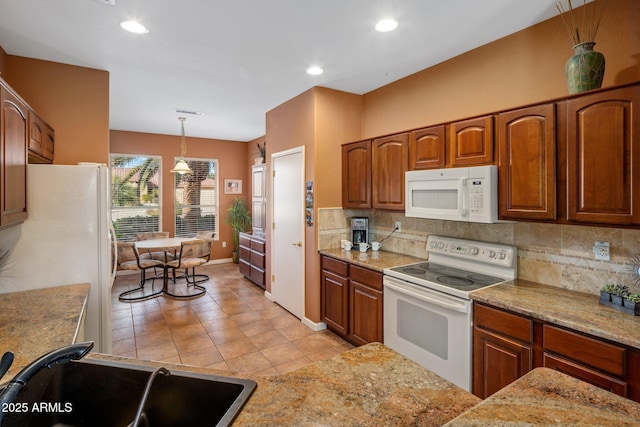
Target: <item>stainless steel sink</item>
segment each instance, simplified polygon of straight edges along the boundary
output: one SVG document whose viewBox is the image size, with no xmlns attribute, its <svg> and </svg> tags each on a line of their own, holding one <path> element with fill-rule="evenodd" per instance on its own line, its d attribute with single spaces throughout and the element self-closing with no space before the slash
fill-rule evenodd
<svg viewBox="0 0 640 427">
<path fill-rule="evenodd" d="M 79 361 L 73 361 L 42 370 L 32 377 L 21 390 L 12 409 L 5 419 L 2 427 L 23 426 L 127 426 L 133 421 L 148 380 L 154 368 L 116 362 L 86 359 Z M 255 388 L 256 382 L 249 380 L 171 370 L 170 376 L 157 376 L 153 382 L 144 409 L 149 426 L 229 426 Z"/>
</svg>

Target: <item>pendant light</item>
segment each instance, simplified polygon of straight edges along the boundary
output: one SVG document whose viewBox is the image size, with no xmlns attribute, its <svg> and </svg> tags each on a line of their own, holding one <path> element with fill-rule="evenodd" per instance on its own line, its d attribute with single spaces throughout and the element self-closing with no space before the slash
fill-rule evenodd
<svg viewBox="0 0 640 427">
<path fill-rule="evenodd" d="M 169 172 L 173 173 L 177 173 L 181 175 L 185 174 L 189 174 L 193 172 L 185 161 L 184 158 L 186 154 L 186 146 L 184 126 L 185 117 L 181 117 L 177 118 L 181 121 L 181 137 L 180 148 L 181 152 L 180 157 L 173 169 Z"/>
</svg>

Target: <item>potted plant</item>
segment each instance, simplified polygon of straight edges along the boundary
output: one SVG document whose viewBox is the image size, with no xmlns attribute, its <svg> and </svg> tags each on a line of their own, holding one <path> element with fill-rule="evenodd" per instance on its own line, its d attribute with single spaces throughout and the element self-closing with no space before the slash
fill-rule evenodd
<svg viewBox="0 0 640 427">
<path fill-rule="evenodd" d="M 623 300 L 623 304 L 625 308 L 629 310 L 629 312 L 635 315 L 640 315 L 640 294 L 635 293 L 624 296 Z"/>
<path fill-rule="evenodd" d="M 251 220 L 250 213 L 243 199 L 238 198 L 233 201 L 231 205 L 227 210 L 226 221 L 231 224 L 233 232 L 233 238 L 234 248 L 232 253 L 233 263 L 239 263 L 239 233 L 246 231 L 251 227 Z"/>
<path fill-rule="evenodd" d="M 612 302 L 616 305 L 622 306 L 623 302 L 622 301 L 623 297 L 628 296 L 630 293 L 628 286 L 624 285 L 616 284 L 614 290 L 612 293 Z"/>
<path fill-rule="evenodd" d="M 616 286 L 616 285 L 612 283 L 607 284 L 601 288 L 600 293 L 600 300 L 603 302 L 611 302 L 612 298 L 612 294 L 614 293 Z"/>
<path fill-rule="evenodd" d="M 266 155 L 266 141 L 262 143 L 264 144 L 256 143 L 259 157 L 258 158 L 256 162 L 259 164 L 265 163 Z"/>
</svg>

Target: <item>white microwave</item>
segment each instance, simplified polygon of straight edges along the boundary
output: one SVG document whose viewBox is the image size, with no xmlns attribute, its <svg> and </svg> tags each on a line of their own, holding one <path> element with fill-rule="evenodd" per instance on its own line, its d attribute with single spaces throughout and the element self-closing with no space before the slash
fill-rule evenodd
<svg viewBox="0 0 640 427">
<path fill-rule="evenodd" d="M 405 216 L 410 217 L 482 223 L 493 223 L 498 222 L 497 213 L 498 204 L 497 177 L 497 166 L 492 165 L 484 166 L 411 171 L 405 172 Z"/>
</svg>

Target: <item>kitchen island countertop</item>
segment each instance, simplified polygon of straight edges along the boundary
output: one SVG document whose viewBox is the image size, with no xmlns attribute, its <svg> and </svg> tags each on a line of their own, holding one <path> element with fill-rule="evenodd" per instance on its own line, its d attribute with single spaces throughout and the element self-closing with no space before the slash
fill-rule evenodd
<svg viewBox="0 0 640 427">
<path fill-rule="evenodd" d="M 325 426 L 389 426 L 440 426 L 479 403 L 480 399 L 379 343 L 371 343 L 345 352 L 332 358 L 317 362 L 289 373 L 271 377 L 249 376 L 204 368 L 145 361 L 100 354 L 89 354 L 88 358 L 117 361 L 171 369 L 253 379 L 258 386 L 234 422 L 233 426 L 303 426 L 308 425 Z"/>
<path fill-rule="evenodd" d="M 319 251 L 320 254 L 335 258 L 357 265 L 375 270 L 381 272 L 386 268 L 389 268 L 423 261 L 427 261 L 425 259 L 403 254 L 383 250 L 375 251 L 369 250 L 365 253 L 355 249 L 348 251 L 340 249 L 324 249 Z"/>
<path fill-rule="evenodd" d="M 33 290 L 0 294 L 0 355 L 7 351 L 14 352 L 14 361 L 11 367 L 0 382 L 8 381 L 23 368 L 44 354 L 58 348 L 73 344 L 77 336 L 80 320 L 86 307 L 86 303 L 89 293 L 90 285 L 86 283 Z"/>
<path fill-rule="evenodd" d="M 522 426 L 526 425 L 563 426 L 623 426 L 640 425 L 640 404 L 554 370 L 546 368 L 536 368 L 445 425 L 446 427 L 493 426 Z"/>
<path fill-rule="evenodd" d="M 598 296 L 518 279 L 498 285 L 484 288 L 471 292 L 470 296 L 473 300 L 508 310 L 553 324 L 640 349 L 640 317 L 630 315 L 600 304 Z"/>
</svg>

